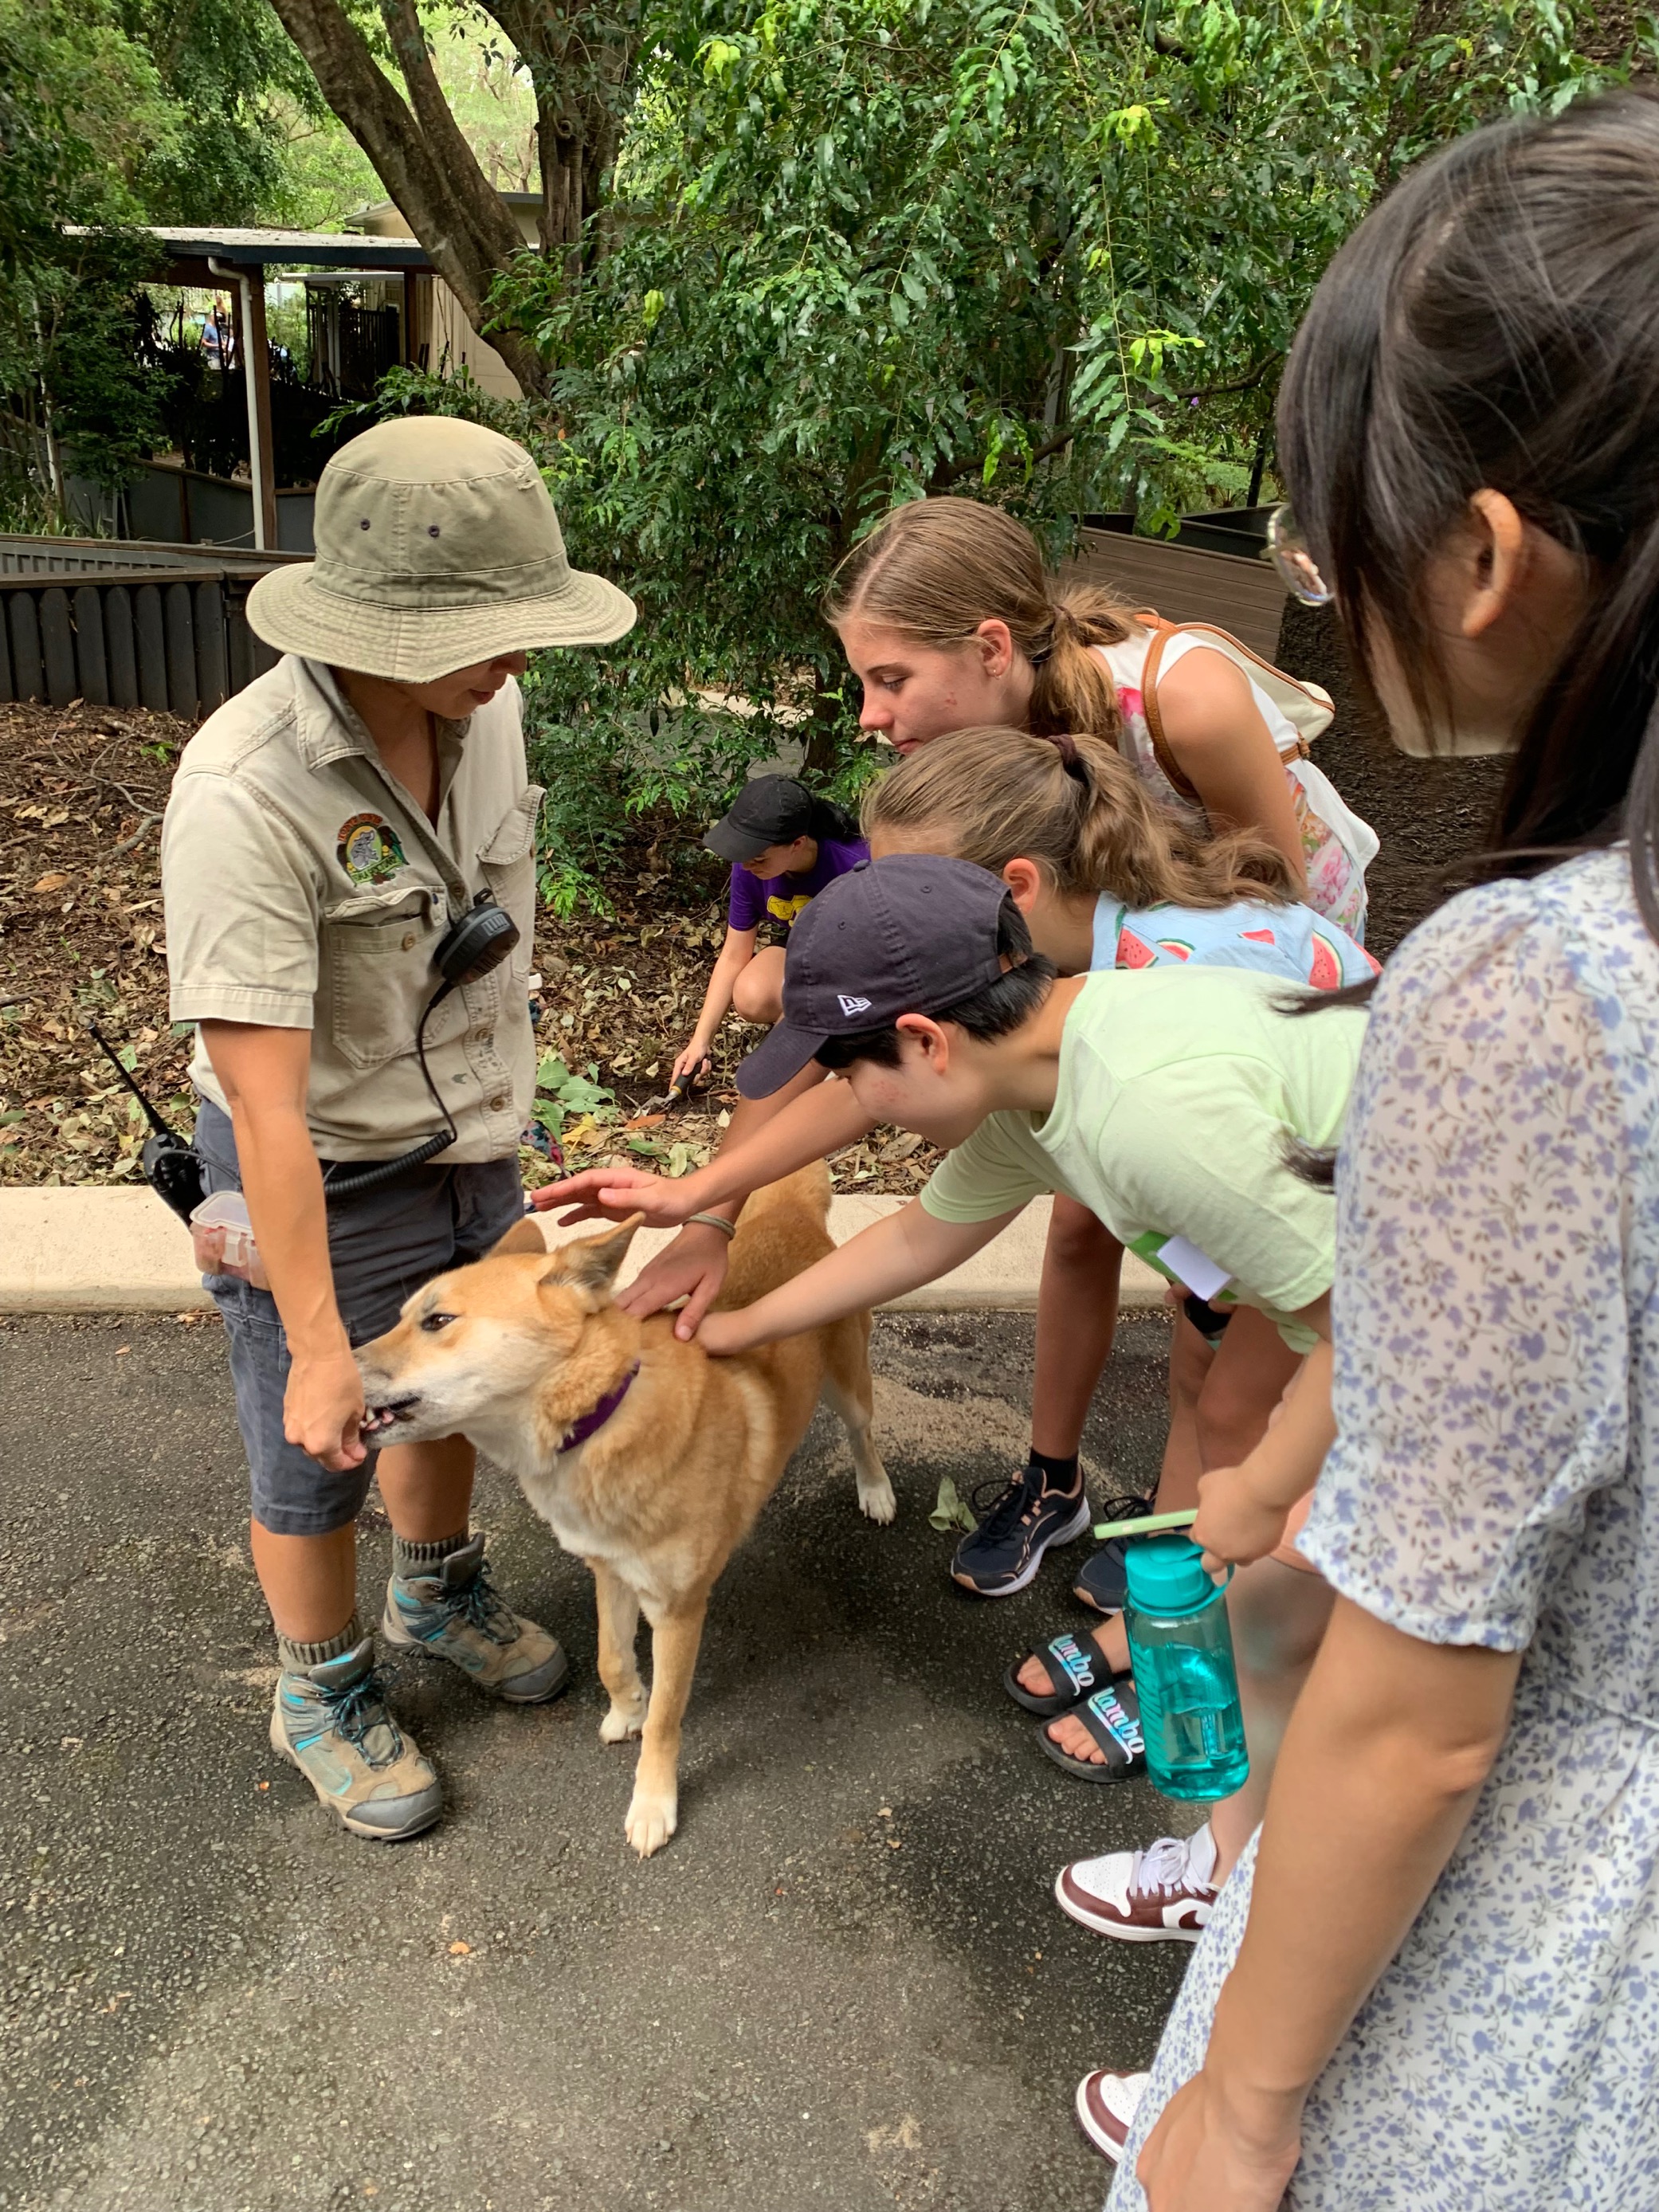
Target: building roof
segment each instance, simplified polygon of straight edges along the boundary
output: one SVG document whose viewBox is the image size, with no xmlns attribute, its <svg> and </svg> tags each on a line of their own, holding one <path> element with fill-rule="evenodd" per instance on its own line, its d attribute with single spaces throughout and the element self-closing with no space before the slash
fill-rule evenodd
<svg viewBox="0 0 1659 2212">
<path fill-rule="evenodd" d="M 352 270 L 367 273 L 430 270 L 431 264 L 424 249 L 416 240 L 267 228 L 194 226 L 139 226 L 148 234 L 169 249 L 173 260 L 196 262 L 211 258 L 232 265 L 264 266 L 303 266 Z"/>
<path fill-rule="evenodd" d="M 539 208 L 544 196 L 539 191 L 498 188 L 497 196 L 507 206 Z M 355 210 L 349 221 L 357 222 L 374 215 L 396 210 L 396 203 L 388 198 L 371 203 L 366 203 Z"/>
</svg>

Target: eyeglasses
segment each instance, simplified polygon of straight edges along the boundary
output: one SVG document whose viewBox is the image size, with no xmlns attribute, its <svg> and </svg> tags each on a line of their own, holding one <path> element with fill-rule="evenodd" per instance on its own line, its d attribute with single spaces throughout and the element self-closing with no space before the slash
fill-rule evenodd
<svg viewBox="0 0 1659 2212">
<path fill-rule="evenodd" d="M 1267 542 L 1271 558 L 1291 592 L 1302 603 L 1315 608 L 1333 605 L 1335 595 L 1326 584 L 1314 560 L 1291 507 L 1283 503 L 1274 509 L 1268 521 Z"/>
</svg>

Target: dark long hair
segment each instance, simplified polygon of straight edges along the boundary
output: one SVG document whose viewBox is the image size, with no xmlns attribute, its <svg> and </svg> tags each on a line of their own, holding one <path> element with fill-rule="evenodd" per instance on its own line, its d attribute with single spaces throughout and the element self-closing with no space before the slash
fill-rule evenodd
<svg viewBox="0 0 1659 2212">
<path fill-rule="evenodd" d="M 1635 893 L 1650 933 L 1659 939 L 1659 100 L 1626 92 L 1473 133 L 1409 174 L 1346 241 L 1322 281 L 1291 355 L 1279 404 L 1279 466 L 1311 550 L 1335 592 L 1356 659 L 1370 677 L 1385 638 L 1428 726 L 1444 725 L 1445 677 L 1425 595 L 1427 568 L 1483 485 L 1504 493 L 1523 516 L 1589 563 L 1591 592 L 1583 619 L 1524 729 L 1497 813 L 1488 873 L 1527 873 L 1563 851 L 1603 847 L 1629 833 Z"/>
</svg>

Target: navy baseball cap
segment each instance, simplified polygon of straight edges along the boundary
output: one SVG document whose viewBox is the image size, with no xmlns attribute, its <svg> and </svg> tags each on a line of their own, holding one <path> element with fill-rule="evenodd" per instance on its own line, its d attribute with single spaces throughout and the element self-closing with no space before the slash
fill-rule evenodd
<svg viewBox="0 0 1659 2212">
<path fill-rule="evenodd" d="M 769 1097 L 805 1068 L 827 1039 L 884 1028 L 908 1012 L 936 1016 L 997 981 L 1005 971 L 997 945 L 1001 913 L 1010 894 L 1000 878 L 969 862 L 935 854 L 911 854 L 860 863 L 819 891 L 797 918 L 790 933 L 782 991 L 783 1018 L 737 1071 L 738 1089 L 745 1098 Z"/>
</svg>

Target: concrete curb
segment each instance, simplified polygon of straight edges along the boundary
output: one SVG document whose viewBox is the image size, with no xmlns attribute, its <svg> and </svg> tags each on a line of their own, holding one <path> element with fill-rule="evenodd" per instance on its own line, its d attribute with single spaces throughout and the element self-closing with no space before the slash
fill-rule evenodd
<svg viewBox="0 0 1659 2212">
<path fill-rule="evenodd" d="M 151 1192 L 143 1188 L 67 1187 L 0 1189 L 0 1312 L 185 1311 L 212 1304 L 191 1264 L 190 1242 L 181 1224 Z M 1000 1236 L 964 1266 L 933 1284 L 893 1302 L 895 1309 L 925 1311 L 1034 1309 L 1051 1202 L 1036 1201 Z M 830 1230 L 839 1243 L 908 1201 L 896 1197 L 839 1194 L 832 1200 Z M 1164 1285 L 1154 1272 L 1130 1255 L 1124 1265 L 1121 1303 L 1126 1309 L 1161 1304 Z M 624 1279 L 635 1273 L 674 1233 L 658 1230 L 636 1237 Z M 543 1217 L 550 1239 L 592 1232 L 586 1228 L 561 1231 Z"/>
</svg>

